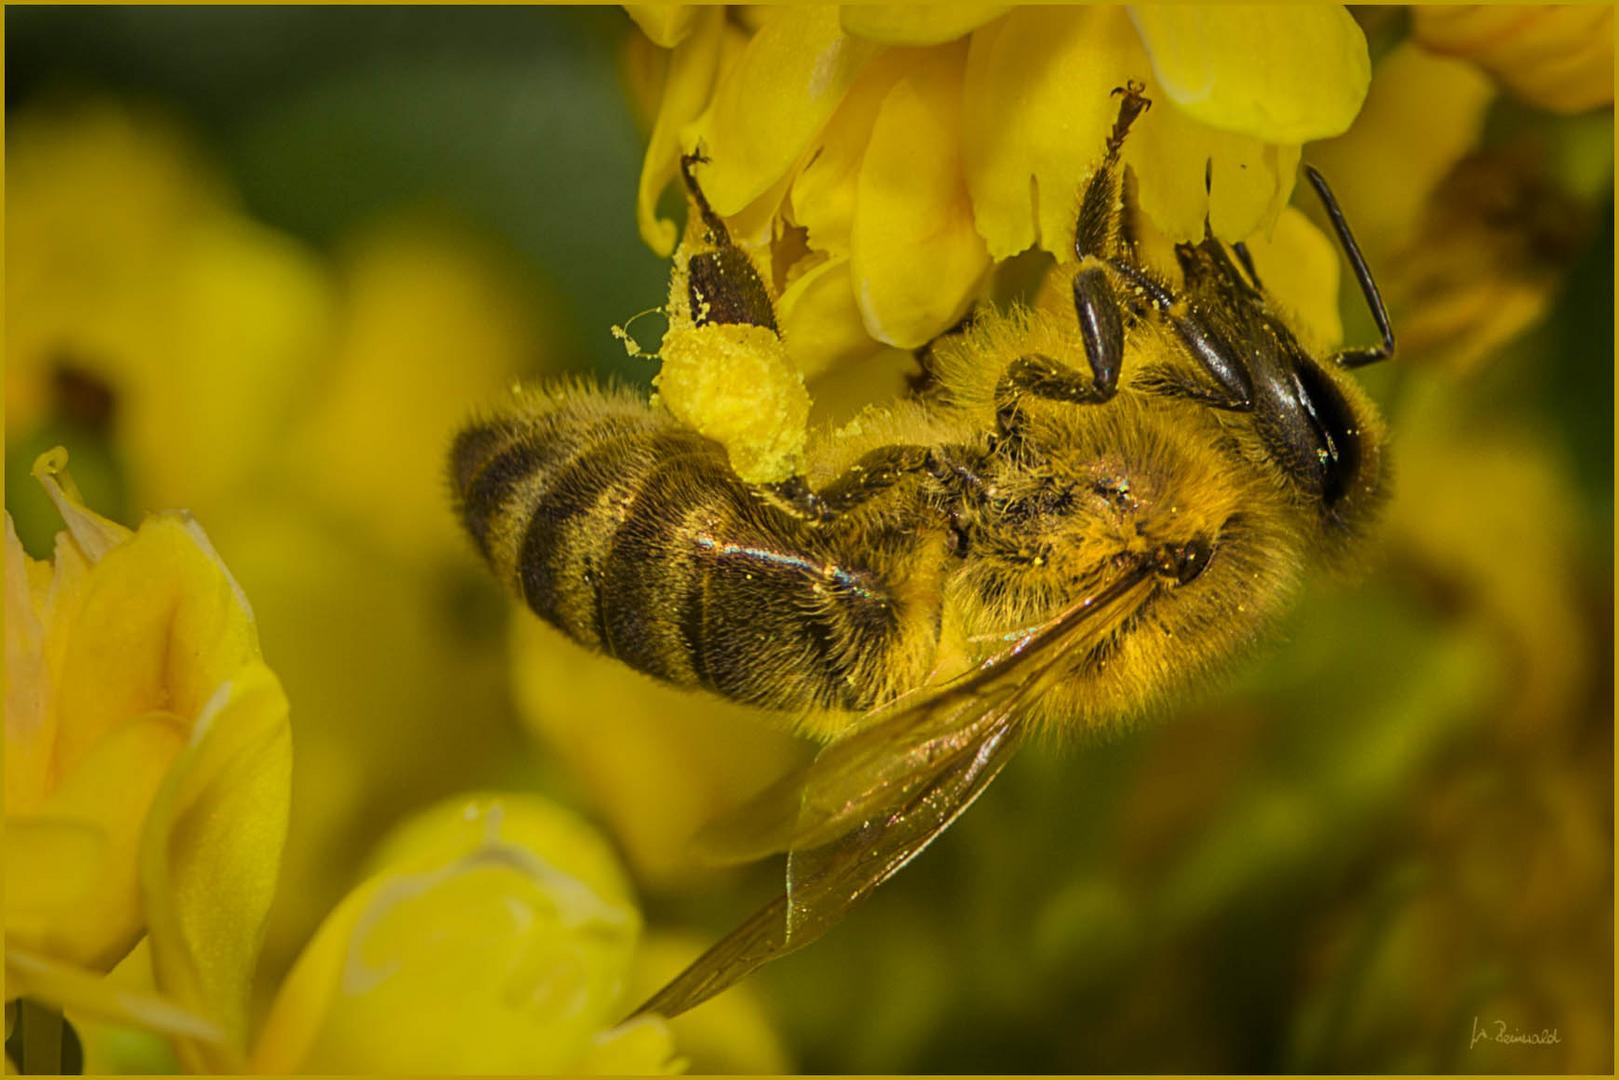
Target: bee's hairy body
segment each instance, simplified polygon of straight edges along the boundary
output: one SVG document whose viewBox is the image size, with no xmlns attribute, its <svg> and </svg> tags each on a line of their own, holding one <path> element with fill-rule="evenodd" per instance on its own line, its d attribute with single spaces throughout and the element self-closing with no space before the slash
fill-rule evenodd
<svg viewBox="0 0 1619 1080">
<path fill-rule="evenodd" d="M 864 710 L 882 697 L 886 674 L 936 621 L 937 599 L 918 583 L 929 574 L 928 554 L 898 530 L 870 538 L 844 529 L 818 529 L 735 477 L 722 446 L 683 427 L 628 394 L 578 384 L 535 393 L 524 411 L 469 430 L 457 445 L 463 517 L 494 568 L 535 612 L 576 640 L 672 684 L 705 688 L 746 703 L 783 710 Z"/>
<path fill-rule="evenodd" d="M 798 715 L 814 734 L 837 737 L 860 715 L 906 691 L 949 678 L 1129 573 L 1151 573 L 1144 586 L 1062 661 L 1062 676 L 1027 709 L 1033 719 L 1093 727 L 1127 715 L 1211 667 L 1256 635 L 1282 605 L 1306 563 L 1339 561 L 1371 520 L 1386 491 L 1382 422 L 1344 370 L 1388 356 L 1394 343 L 1373 284 L 1324 182 L 1312 173 L 1383 332 L 1384 344 L 1322 360 L 1309 355 L 1265 293 L 1241 244 L 1242 274 L 1216 239 L 1176 246 L 1179 281 L 1142 264 L 1132 236 L 1118 152 L 1130 124 L 1150 105 L 1135 83 L 1126 88 L 1104 162 L 1081 195 L 1073 262 L 1060 272 L 1060 303 L 988 313 L 930 346 L 934 387 L 926 397 L 868 410 L 847 430 L 812 443 L 805 475 L 785 484 L 749 485 L 732 471 L 725 449 L 628 394 L 580 383 L 527 392 L 516 409 L 463 431 L 452 452 L 452 480 L 467 528 L 497 573 L 542 617 L 576 640 L 658 678 Z M 711 324 L 778 330 L 766 278 L 709 208 L 691 173 L 694 156 L 684 166 L 695 209 L 674 268 L 670 333 Z"/>
<path fill-rule="evenodd" d="M 1127 714 L 1203 670 L 1245 640 L 1284 602 L 1302 561 L 1304 537 L 1278 486 L 1245 462 L 1254 448 L 1201 407 L 1125 388 L 1103 408 L 1029 401 L 1016 441 L 998 437 L 994 388 L 1012 359 L 1032 351 L 1061 355 L 1074 327 L 1044 310 L 984 319 L 958 341 L 938 347 L 942 400 L 867 411 L 856 434 L 824 437 L 809 477 L 814 489 L 847 505 L 809 513 L 774 489 L 745 484 L 731 470 L 724 450 L 628 394 L 580 383 L 527 393 L 521 409 L 468 430 L 456 445 L 456 482 L 468 528 L 498 574 L 542 617 L 576 640 L 663 680 L 798 715 L 817 734 L 836 735 L 859 714 L 909 689 L 955 672 L 1101 583 L 1125 559 L 1139 555 L 1163 560 L 1162 580 L 1146 602 L 1110 630 L 1042 707 L 1046 717 L 1092 724 Z M 893 457 L 919 467 L 883 470 Z"/>
</svg>

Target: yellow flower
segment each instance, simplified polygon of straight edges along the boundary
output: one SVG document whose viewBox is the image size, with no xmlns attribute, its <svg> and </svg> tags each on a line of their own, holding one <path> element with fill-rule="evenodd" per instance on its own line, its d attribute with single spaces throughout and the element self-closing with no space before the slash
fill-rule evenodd
<svg viewBox="0 0 1619 1080">
<path fill-rule="evenodd" d="M 990 265 L 1033 246 L 1069 260 L 1077 192 L 1098 161 L 1116 109 L 1110 90 L 1136 78 L 1160 106 L 1142 118 L 1123 155 L 1136 172 L 1142 209 L 1172 240 L 1201 237 L 1206 217 L 1218 235 L 1236 241 L 1268 228 L 1291 192 L 1300 142 L 1341 133 L 1354 119 L 1371 72 L 1363 36 L 1343 9 L 1258 7 L 1018 8 L 952 4 L 928 9 L 811 7 L 767 10 L 756 33 L 745 36 L 716 9 L 679 15 L 682 33 L 659 33 L 674 45 L 644 165 L 638 210 L 644 238 L 663 254 L 674 248 L 674 229 L 654 216 L 657 196 L 675 176 L 679 152 L 700 146 L 712 160 L 699 174 L 705 193 L 742 242 L 759 245 L 788 227 L 805 230 L 809 252 L 784 280 L 830 262 L 847 261 L 847 289 L 871 339 L 906 348 L 919 346 L 952 324 L 968 307 Z M 783 322 L 791 325 L 793 304 L 784 298 Z"/>
<path fill-rule="evenodd" d="M 1614 34 L 1612 6 L 1603 4 L 1518 6 L 1496 5 L 1416 6 L 1412 8 L 1412 32 L 1417 41 L 1436 53 L 1467 59 L 1477 64 L 1523 100 L 1549 110 L 1572 113 L 1614 103 Z"/>
<path fill-rule="evenodd" d="M 870 6 L 749 9 L 748 26 L 717 8 L 631 10 L 655 44 L 630 48 L 628 84 L 643 104 L 661 79 L 638 195 L 637 219 L 646 243 L 681 262 L 692 236 L 676 251 L 676 229 L 656 215 L 660 196 L 678 174 L 681 153 L 703 152 L 696 179 L 737 245 L 756 262 L 775 305 L 779 334 L 754 326 L 742 341 L 726 326 L 709 333 L 727 348 L 696 340 L 672 315 L 660 387 L 677 418 L 725 443 L 739 474 L 759 482 L 792 474 L 811 410 L 797 378 L 818 378 L 846 365 L 875 370 L 883 351 L 917 349 L 948 329 L 989 293 L 997 266 L 1030 249 L 1071 262 L 1078 193 L 1102 157 L 1119 108 L 1111 91 L 1135 80 L 1157 104 L 1139 119 L 1122 151 L 1144 219 L 1159 248 L 1212 231 L 1229 241 L 1268 239 L 1292 191 L 1301 142 L 1339 134 L 1350 125 L 1367 90 L 1371 70 L 1364 36 L 1344 9 L 1233 6 L 1027 7 L 956 3 L 924 7 Z M 693 360 L 707 357 L 713 370 L 700 379 Z"/>
<path fill-rule="evenodd" d="M 86 509 L 63 470 L 61 451 L 41 456 L 34 470 L 67 523 L 49 563 L 26 556 L 6 515 L 5 906 L 7 994 L 27 996 L 176 1034 L 186 1063 L 218 1071 L 234 1066 L 245 1035 L 249 982 L 273 888 L 288 810 L 291 754 L 286 703 L 276 678 L 262 662 L 253 617 L 244 596 L 197 524 L 184 512 L 151 515 L 133 532 Z M 102 977 L 146 933 L 160 997 L 116 992 Z"/>
<path fill-rule="evenodd" d="M 281 988 L 260 1033 L 252 1068 L 262 1072 L 410 1072 L 443 1073 L 664 1072 L 674 1064 L 668 1028 L 656 1017 L 613 1026 L 629 1007 L 624 998 L 641 924 L 622 872 L 604 841 L 574 816 L 536 796 L 501 795 L 453 799 L 428 811 L 397 830 L 373 860 L 373 873 L 330 914 Z"/>
<path fill-rule="evenodd" d="M 669 687 L 630 670 L 615 660 L 583 649 L 525 610 L 513 616 L 509 667 L 518 710 L 525 724 L 582 784 L 592 810 L 608 823 L 640 878 L 664 889 L 713 879 L 691 860 L 691 842 L 699 829 L 736 807 L 803 758 L 804 750 L 791 736 L 768 727 L 781 722 L 777 715 Z"/>
<path fill-rule="evenodd" d="M 1308 156 L 1331 180 L 1343 205 L 1354 208 L 1354 229 L 1387 302 L 1405 361 L 1443 366 L 1456 375 L 1475 370 L 1543 317 L 1592 225 L 1598 200 L 1611 190 L 1611 125 L 1580 122 L 1531 127 L 1483 142 L 1486 116 L 1497 96 L 1490 80 L 1467 60 L 1438 55 L 1409 40 L 1383 56 L 1364 109 L 1346 135 L 1311 146 Z M 1591 178 L 1582 177 L 1581 159 L 1594 161 Z"/>
<path fill-rule="evenodd" d="M 7 430 L 15 440 L 68 406 L 60 387 L 89 384 L 112 402 L 106 423 L 128 471 L 136 504 L 201 506 L 241 483 L 268 450 L 277 446 L 311 382 L 329 333 L 329 286 L 315 256 L 296 241 L 235 213 L 230 195 L 165 117 L 118 105 L 94 104 L 61 111 L 42 110 L 21 115 L 8 135 L 6 276 L 9 302 L 5 333 Z"/>
</svg>

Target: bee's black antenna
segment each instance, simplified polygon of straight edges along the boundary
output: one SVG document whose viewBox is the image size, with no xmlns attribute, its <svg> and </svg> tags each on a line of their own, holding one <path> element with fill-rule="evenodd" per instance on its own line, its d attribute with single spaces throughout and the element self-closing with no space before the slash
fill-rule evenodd
<svg viewBox="0 0 1619 1080">
<path fill-rule="evenodd" d="M 1358 283 L 1382 338 L 1382 345 L 1346 350 L 1335 356 L 1336 364 L 1345 368 L 1355 368 L 1392 357 L 1395 346 L 1394 333 L 1382 298 L 1361 251 L 1338 204 L 1325 179 L 1313 166 L 1306 165 L 1304 171 L 1320 198 L 1355 274 Z"/>
</svg>

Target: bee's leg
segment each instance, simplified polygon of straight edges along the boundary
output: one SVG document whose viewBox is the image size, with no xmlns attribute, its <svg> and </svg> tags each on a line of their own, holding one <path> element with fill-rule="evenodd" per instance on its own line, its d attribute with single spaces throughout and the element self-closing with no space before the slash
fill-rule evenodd
<svg viewBox="0 0 1619 1080">
<path fill-rule="evenodd" d="M 1144 84 L 1133 81 L 1113 92 L 1122 98 L 1117 118 L 1108 139 L 1105 157 L 1088 181 L 1081 202 L 1074 243 L 1079 266 L 1073 281 L 1073 298 L 1087 359 L 1092 370 L 1090 402 L 1105 402 L 1115 394 L 1124 352 L 1124 328 L 1120 307 L 1104 260 L 1127 252 L 1134 246 L 1124 226 L 1122 210 L 1122 170 L 1119 159 L 1124 140 L 1134 120 L 1152 104 L 1143 94 Z"/>
<path fill-rule="evenodd" d="M 1243 269 L 1256 289 L 1263 290 L 1263 285 L 1259 278 L 1250 252 L 1245 242 L 1238 240 L 1232 247 Z"/>
<path fill-rule="evenodd" d="M 681 155 L 680 166 L 682 179 L 690 197 L 705 226 L 706 231 L 705 240 L 714 246 L 729 246 L 731 242 L 723 219 L 712 209 L 693 172 L 693 166 L 708 163 L 709 159 L 699 147 L 695 152 Z"/>
<path fill-rule="evenodd" d="M 1177 259 L 1189 288 L 1196 282 L 1212 279 L 1222 288 L 1233 290 L 1252 299 L 1258 299 L 1261 295 L 1255 283 L 1241 273 L 1228 255 L 1224 245 L 1210 233 L 1198 244 L 1181 243 L 1174 246 Z"/>
<path fill-rule="evenodd" d="M 1392 357 L 1395 347 L 1395 339 L 1387 311 L 1369 268 L 1344 216 L 1323 176 L 1313 166 L 1306 166 L 1304 171 L 1321 200 L 1351 267 L 1381 336 L 1381 343 L 1376 346 L 1345 350 L 1335 355 L 1334 360 L 1341 367 L 1354 368 Z"/>
<path fill-rule="evenodd" d="M 704 223 L 704 241 L 711 249 L 690 253 L 686 263 L 688 302 L 692 322 L 699 326 L 711 324 L 760 326 L 774 332 L 778 331 L 773 301 L 754 263 L 731 239 L 722 218 L 712 210 L 693 173 L 693 166 L 709 160 L 699 151 L 681 157 L 682 175 L 696 211 Z"/>
<path fill-rule="evenodd" d="M 770 494 L 799 516 L 816 523 L 827 522 L 861 505 L 906 479 L 926 475 L 953 489 L 972 490 L 984 486 L 978 474 L 980 456 L 967 446 L 929 446 L 906 444 L 895 444 L 872 450 L 820 491 L 812 491 L 802 476 L 766 487 Z"/>
<path fill-rule="evenodd" d="M 1193 399 L 1216 408 L 1233 411 L 1251 411 L 1254 396 L 1252 376 L 1240 353 L 1200 319 L 1185 301 L 1177 299 L 1171 291 L 1146 271 L 1119 260 L 1109 260 L 1109 266 L 1147 298 L 1153 308 L 1173 329 L 1192 358 L 1214 381 L 1213 387 L 1194 381 L 1168 369 L 1158 369 L 1148 375 L 1142 382 L 1148 389 Z"/>
</svg>

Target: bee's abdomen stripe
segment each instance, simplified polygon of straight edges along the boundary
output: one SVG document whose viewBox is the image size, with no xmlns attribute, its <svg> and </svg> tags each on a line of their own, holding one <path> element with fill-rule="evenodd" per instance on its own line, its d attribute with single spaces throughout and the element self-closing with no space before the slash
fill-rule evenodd
<svg viewBox="0 0 1619 1080">
<path fill-rule="evenodd" d="M 497 550 L 494 536 L 500 524 L 514 513 L 528 513 L 530 506 L 513 506 L 513 500 L 524 496 L 523 489 L 536 474 L 554 468 L 586 447 L 605 431 L 646 428 L 651 415 L 583 415 L 560 409 L 520 424 L 502 420 L 467 428 L 456 440 L 451 452 L 451 481 L 464 525 L 481 552 L 503 577 L 511 571 L 510 563 L 516 556 L 508 541 L 504 550 Z"/>
<path fill-rule="evenodd" d="M 516 488 L 542 465 L 546 455 L 542 448 L 528 441 L 519 441 L 497 452 L 474 475 L 466 476 L 457 465 L 458 480 L 464 480 L 460 488 L 462 517 L 465 526 L 486 559 L 492 556 L 489 534 L 492 521 L 503 511 Z"/>
<path fill-rule="evenodd" d="M 609 647 L 601 617 L 601 593 L 605 583 L 603 565 L 611 552 L 628 507 L 662 460 L 706 442 L 694 434 L 677 429 L 661 431 L 642 429 L 591 441 L 549 475 L 524 531 L 518 562 L 520 586 L 530 607 L 585 644 Z"/>
</svg>

